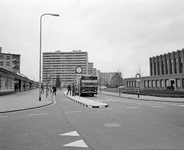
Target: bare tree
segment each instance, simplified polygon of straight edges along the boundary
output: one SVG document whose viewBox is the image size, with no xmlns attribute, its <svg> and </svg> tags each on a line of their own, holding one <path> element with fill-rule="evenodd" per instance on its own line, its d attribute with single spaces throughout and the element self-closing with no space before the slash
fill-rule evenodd
<svg viewBox="0 0 184 150">
<path fill-rule="evenodd" d="M 142 76 L 144 74 L 144 70 L 143 72 L 139 63 L 138 67 L 139 68 L 135 70 L 136 72 L 137 73 L 138 73 Z"/>
</svg>

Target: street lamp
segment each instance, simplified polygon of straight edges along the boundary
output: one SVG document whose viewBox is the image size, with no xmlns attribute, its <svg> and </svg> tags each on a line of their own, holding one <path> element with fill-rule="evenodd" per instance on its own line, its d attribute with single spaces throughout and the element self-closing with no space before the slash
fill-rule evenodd
<svg viewBox="0 0 184 150">
<path fill-rule="evenodd" d="M 42 14 L 40 18 L 40 55 L 39 68 L 39 101 L 41 101 L 41 50 L 42 36 L 42 17 L 46 15 L 54 16 L 59 17 L 59 14 L 55 14 L 45 13 L 47 14 Z"/>
</svg>

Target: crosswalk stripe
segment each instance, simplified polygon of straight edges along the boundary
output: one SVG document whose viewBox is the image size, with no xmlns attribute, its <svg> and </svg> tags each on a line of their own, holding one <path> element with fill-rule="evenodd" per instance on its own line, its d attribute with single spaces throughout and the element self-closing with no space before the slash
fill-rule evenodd
<svg viewBox="0 0 184 150">
<path fill-rule="evenodd" d="M 82 140 L 80 140 L 70 143 L 64 145 L 62 146 L 73 147 L 88 147 L 85 142 L 81 139 Z"/>
<path fill-rule="evenodd" d="M 75 131 L 71 131 L 73 132 L 63 133 L 65 134 L 60 134 L 60 136 L 81 136 Z"/>
</svg>

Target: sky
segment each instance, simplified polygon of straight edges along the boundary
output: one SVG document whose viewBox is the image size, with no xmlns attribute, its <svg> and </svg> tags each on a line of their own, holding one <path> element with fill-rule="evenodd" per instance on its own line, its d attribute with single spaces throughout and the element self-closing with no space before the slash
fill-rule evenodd
<svg viewBox="0 0 184 150">
<path fill-rule="evenodd" d="M 21 61 L 20 72 L 32 79 L 38 81 L 39 77 L 39 68 L 40 34 L 40 15 L 47 13 L 59 14 L 59 17 L 49 16 L 44 16 L 42 20 L 42 52 L 54 52 L 58 50 L 62 52 L 69 52 L 76 50 L 87 51 L 89 62 L 94 62 L 94 67 L 103 72 L 122 72 L 123 78 L 135 77 L 135 75 L 140 68 L 142 76 L 149 76 L 149 57 L 151 57 L 174 51 L 181 50 L 184 46 L 184 0 L 0 0 L 0 47 L 2 47 L 2 52 L 4 53 L 21 54 Z"/>
</svg>

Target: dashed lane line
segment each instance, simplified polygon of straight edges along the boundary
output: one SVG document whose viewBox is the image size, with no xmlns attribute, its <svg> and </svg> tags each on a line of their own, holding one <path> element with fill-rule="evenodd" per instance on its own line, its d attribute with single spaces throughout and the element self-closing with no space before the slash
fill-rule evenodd
<svg viewBox="0 0 184 150">
<path fill-rule="evenodd" d="M 7 116 L 0 116 L 0 118 L 5 118 L 9 116 Z"/>
<path fill-rule="evenodd" d="M 41 113 L 37 114 L 28 114 L 28 116 L 38 116 L 47 115 L 47 113 Z"/>
<path fill-rule="evenodd" d="M 125 109 L 135 109 L 140 107 L 125 107 Z"/>
<path fill-rule="evenodd" d="M 83 111 L 68 111 L 64 113 L 66 114 L 73 113 L 78 113 Z"/>
</svg>

